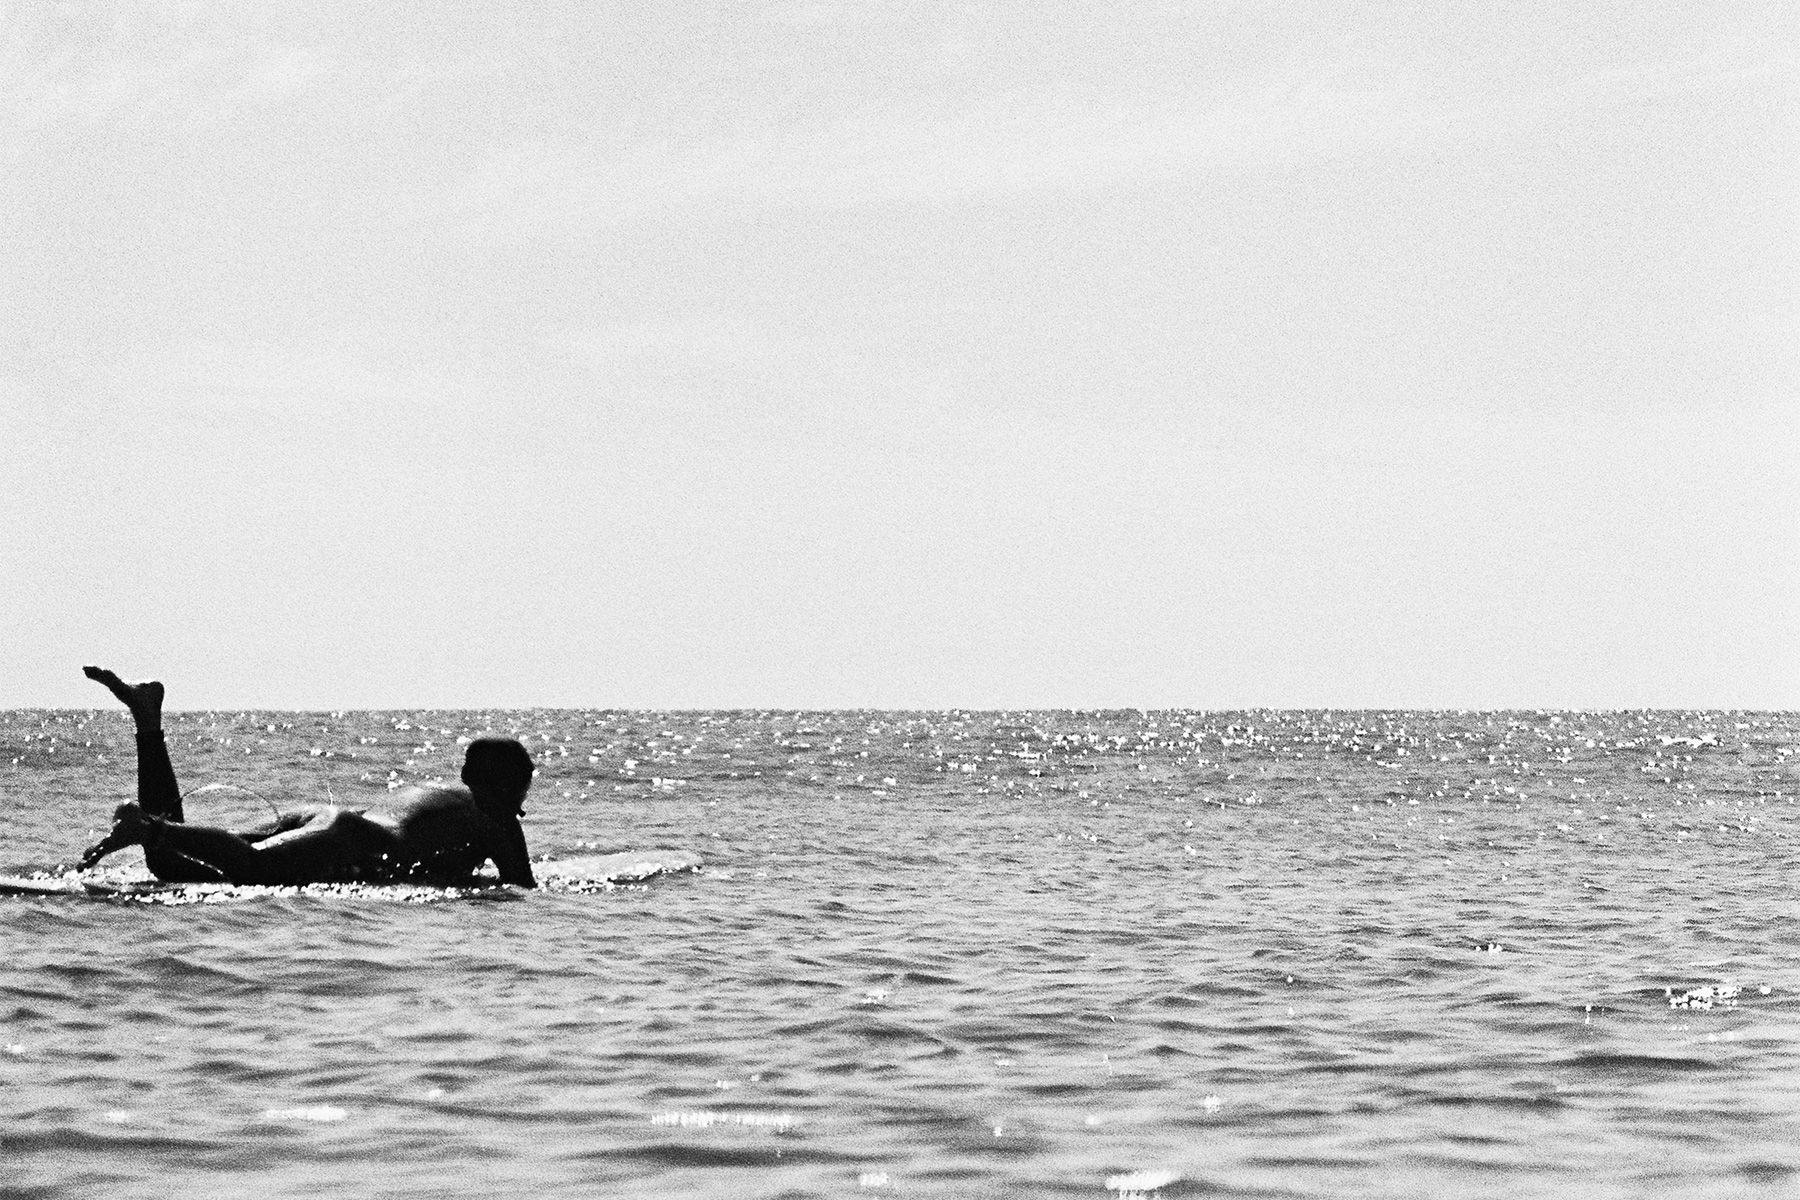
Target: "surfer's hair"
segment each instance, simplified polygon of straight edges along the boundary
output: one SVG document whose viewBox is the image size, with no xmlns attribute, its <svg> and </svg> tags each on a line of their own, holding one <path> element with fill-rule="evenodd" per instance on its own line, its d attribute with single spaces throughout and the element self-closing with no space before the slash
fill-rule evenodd
<svg viewBox="0 0 1800 1200">
<path fill-rule="evenodd" d="M 534 773 L 533 761 L 522 744 L 515 739 L 483 737 L 469 743 L 461 775 L 463 782 L 473 789 L 490 788 L 507 792 L 522 791 L 528 788 Z"/>
</svg>

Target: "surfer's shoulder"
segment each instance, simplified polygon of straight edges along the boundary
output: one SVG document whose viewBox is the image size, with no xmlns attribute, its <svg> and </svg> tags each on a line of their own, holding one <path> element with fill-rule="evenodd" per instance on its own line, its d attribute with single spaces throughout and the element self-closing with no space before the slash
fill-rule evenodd
<svg viewBox="0 0 1800 1200">
<path fill-rule="evenodd" d="M 451 783 L 434 783 L 410 786 L 402 790 L 396 798 L 398 802 L 397 807 L 404 813 L 438 811 L 449 808 L 473 808 L 473 799 L 468 788 L 464 785 Z"/>
</svg>

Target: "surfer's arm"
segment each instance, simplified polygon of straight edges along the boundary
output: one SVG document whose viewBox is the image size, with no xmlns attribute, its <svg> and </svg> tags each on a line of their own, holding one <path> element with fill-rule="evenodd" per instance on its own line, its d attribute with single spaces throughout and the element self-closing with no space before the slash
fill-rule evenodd
<svg viewBox="0 0 1800 1200">
<path fill-rule="evenodd" d="M 524 835 L 519 823 L 515 820 L 499 822 L 490 856 L 499 874 L 501 882 L 525 888 L 535 888 L 536 884 L 530 864 Z"/>
</svg>

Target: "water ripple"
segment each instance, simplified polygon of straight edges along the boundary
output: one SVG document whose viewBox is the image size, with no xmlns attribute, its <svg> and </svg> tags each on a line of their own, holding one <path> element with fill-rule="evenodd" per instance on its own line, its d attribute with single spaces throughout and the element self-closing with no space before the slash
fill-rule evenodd
<svg viewBox="0 0 1800 1200">
<path fill-rule="evenodd" d="M 1132 713 L 605 713 L 175 714 L 171 740 L 198 817 L 229 818 L 226 783 L 308 800 L 329 763 L 335 793 L 380 806 L 389 780 L 447 771 L 457 738 L 498 729 L 525 737 L 541 765 L 528 832 L 540 853 L 689 845 L 713 864 L 700 876 L 590 894 L 448 893 L 431 889 L 212 889 L 163 903 L 0 900 L 0 1153 L 8 1195 L 152 1194 L 182 1180 L 194 1194 L 315 1194 L 324 1178 L 351 1194 L 428 1194 L 430 1179 L 518 1179 L 542 1195 L 1303 1196 L 1643 1194 L 1777 1188 L 1800 1172 L 1791 1115 L 1800 1109 L 1800 939 L 1790 915 L 1800 726 L 1790 715 L 1704 713 Z M 127 731 L 114 715 L 0 713 L 18 792 L 53 799 L 20 809 L 5 850 L 13 870 L 66 862 L 123 790 Z"/>
</svg>

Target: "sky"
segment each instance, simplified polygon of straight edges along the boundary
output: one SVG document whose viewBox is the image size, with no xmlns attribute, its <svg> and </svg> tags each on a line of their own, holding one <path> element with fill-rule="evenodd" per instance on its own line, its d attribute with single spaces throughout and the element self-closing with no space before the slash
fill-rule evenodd
<svg viewBox="0 0 1800 1200">
<path fill-rule="evenodd" d="M 1661 707 L 1800 708 L 1800 19 L 1792 3 L 1006 3 L 702 0 L 648 4 L 0 3 L 0 707 L 110 705 L 78 672 L 89 661 L 167 682 L 171 707 Z"/>
</svg>

